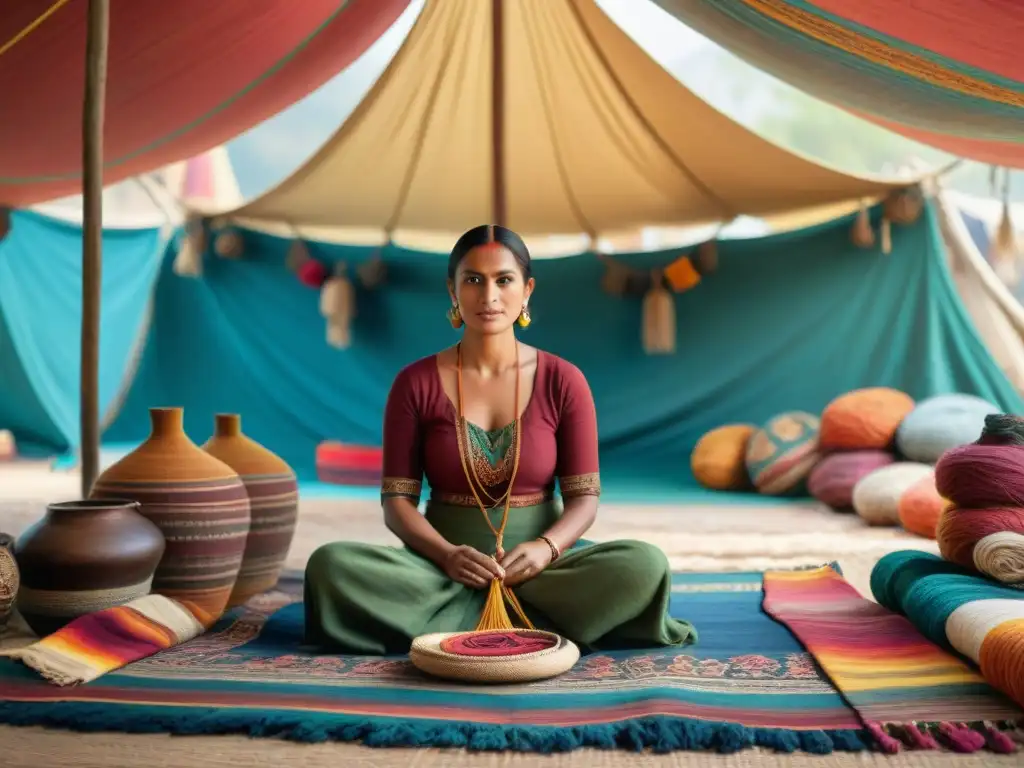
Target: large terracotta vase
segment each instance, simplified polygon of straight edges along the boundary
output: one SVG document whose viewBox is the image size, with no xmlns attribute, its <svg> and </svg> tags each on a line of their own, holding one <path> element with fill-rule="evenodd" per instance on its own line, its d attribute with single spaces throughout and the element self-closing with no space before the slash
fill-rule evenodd
<svg viewBox="0 0 1024 768">
<path fill-rule="evenodd" d="M 289 465 L 269 450 L 242 433 L 240 416 L 235 414 L 218 414 L 215 419 L 215 433 L 203 447 L 206 452 L 223 462 L 237 472 L 246 488 L 251 505 L 251 523 L 240 572 L 228 606 L 241 605 L 252 596 L 266 592 L 276 586 L 294 535 L 298 511 L 298 487 L 296 477 Z"/>
<path fill-rule="evenodd" d="M 40 636 L 53 632 L 76 617 L 126 603 L 150 593 L 154 574 L 165 548 L 164 537 L 159 529 L 139 513 L 139 503 L 126 500 L 85 500 L 49 504 L 44 517 L 19 538 L 14 551 L 22 581 L 17 594 L 17 608 L 30 627 Z"/>
<path fill-rule="evenodd" d="M 182 408 L 154 408 L 150 410 L 152 427 L 150 437 L 134 451 L 106 470 L 95 483 L 91 498 L 129 498 L 140 502 L 142 514 L 159 527 L 166 541 L 166 549 L 154 576 L 153 591 L 175 599 L 187 606 L 204 626 L 210 626 L 225 610 L 239 572 L 250 524 L 249 499 L 242 481 L 234 470 L 199 448 L 184 432 Z"/>
</svg>

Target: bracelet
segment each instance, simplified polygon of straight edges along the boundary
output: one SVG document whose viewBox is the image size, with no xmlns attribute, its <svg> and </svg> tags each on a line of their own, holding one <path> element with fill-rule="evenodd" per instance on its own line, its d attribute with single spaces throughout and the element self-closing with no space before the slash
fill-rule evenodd
<svg viewBox="0 0 1024 768">
<path fill-rule="evenodd" d="M 549 546 L 551 553 L 551 562 L 553 562 L 560 557 L 560 551 L 556 544 L 547 536 L 541 536 L 536 540 L 545 542 Z"/>
</svg>

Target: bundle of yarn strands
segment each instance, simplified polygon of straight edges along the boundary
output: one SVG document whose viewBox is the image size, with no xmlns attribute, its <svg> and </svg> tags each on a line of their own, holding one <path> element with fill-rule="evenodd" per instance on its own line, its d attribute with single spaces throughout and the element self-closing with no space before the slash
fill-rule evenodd
<svg viewBox="0 0 1024 768">
<path fill-rule="evenodd" d="M 567 672 L 580 659 L 580 651 L 574 643 L 557 634 L 535 629 L 515 594 L 502 580 L 495 578 L 491 582 L 484 607 L 476 629 L 468 632 L 433 633 L 415 638 L 410 648 L 410 661 L 424 673 L 447 679 L 481 683 L 520 683 L 553 677 Z M 460 457 L 464 473 L 479 508 L 495 539 L 495 560 L 503 557 L 503 537 L 509 514 L 513 489 L 520 462 L 521 425 L 518 417 L 514 423 L 512 440 L 513 464 L 506 492 L 497 498 L 489 495 L 472 468 L 466 422 L 463 416 L 462 358 L 460 344 L 457 348 L 457 400 L 458 408 L 457 433 Z M 491 523 L 483 497 L 497 507 L 503 505 L 503 515 L 498 528 Z M 520 378 L 517 373 L 515 392 L 515 413 L 520 414 Z M 518 629 L 509 615 L 506 603 L 523 625 Z M 516 370 L 520 371 L 517 346 Z"/>
<path fill-rule="evenodd" d="M 1024 589 L 1024 418 L 997 414 L 986 417 L 982 435 L 976 442 L 951 449 L 944 454 L 936 466 L 935 479 L 938 493 L 950 503 L 940 517 L 936 532 L 936 538 L 942 555 L 945 559 L 1007 585 Z"/>
<path fill-rule="evenodd" d="M 870 582 L 873 595 L 879 604 L 908 618 L 921 634 L 939 646 L 956 651 L 976 664 L 981 674 L 990 685 L 1006 694 L 1020 706 L 1024 706 L 1024 593 L 1007 587 L 930 553 L 914 550 L 892 552 L 881 558 L 872 571 Z M 1010 730 L 1023 738 L 1024 733 Z"/>
</svg>

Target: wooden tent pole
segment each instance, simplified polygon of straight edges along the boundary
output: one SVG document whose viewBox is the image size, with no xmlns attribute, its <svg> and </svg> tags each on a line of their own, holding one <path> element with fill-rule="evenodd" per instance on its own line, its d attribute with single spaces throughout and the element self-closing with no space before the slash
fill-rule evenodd
<svg viewBox="0 0 1024 768">
<path fill-rule="evenodd" d="M 507 215 L 504 144 L 505 99 L 504 90 L 505 61 L 503 19 L 503 0 L 492 0 L 492 102 L 491 106 L 492 126 L 493 223 L 502 226 L 507 226 Z"/>
<path fill-rule="evenodd" d="M 80 408 L 81 492 L 83 498 L 88 498 L 99 472 L 100 436 L 99 395 L 99 348 L 102 266 L 103 137 L 110 13 L 109 0 L 89 0 L 86 49 L 85 82 L 82 130 L 83 152 L 82 181 L 83 203 L 83 232 Z"/>
</svg>

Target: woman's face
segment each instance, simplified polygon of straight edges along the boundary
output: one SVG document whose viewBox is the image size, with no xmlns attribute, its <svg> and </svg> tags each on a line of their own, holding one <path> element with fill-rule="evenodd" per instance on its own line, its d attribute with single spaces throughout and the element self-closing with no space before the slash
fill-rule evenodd
<svg viewBox="0 0 1024 768">
<path fill-rule="evenodd" d="M 534 286 L 534 279 L 524 281 L 521 267 L 510 250 L 498 243 L 490 243 L 473 249 L 463 258 L 449 287 L 452 299 L 458 304 L 465 326 L 481 333 L 492 334 L 504 332 L 510 328 L 528 301 Z"/>
</svg>

